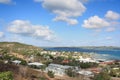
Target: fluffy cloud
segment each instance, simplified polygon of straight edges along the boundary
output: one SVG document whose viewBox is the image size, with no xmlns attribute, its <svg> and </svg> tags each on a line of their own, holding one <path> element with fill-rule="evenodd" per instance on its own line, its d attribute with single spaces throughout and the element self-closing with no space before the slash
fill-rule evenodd
<svg viewBox="0 0 120 80">
<path fill-rule="evenodd" d="M 8 27 L 8 31 L 15 34 L 19 34 L 20 35 L 33 37 L 46 40 L 54 40 L 55 36 L 53 32 L 46 26 L 38 25 L 34 25 L 32 24 L 28 21 L 18 20 L 14 20 L 16 21 L 11 22 L 9 26 Z"/>
<path fill-rule="evenodd" d="M 0 38 L 3 38 L 4 37 L 4 33 L 2 32 L 0 32 Z"/>
<path fill-rule="evenodd" d="M 107 11 L 107 13 L 105 14 L 105 17 L 101 18 L 99 16 L 93 16 L 85 20 L 84 20 L 84 22 L 82 26 L 85 28 L 89 28 L 89 29 L 101 29 L 101 28 L 105 28 L 107 32 L 112 32 L 112 31 L 115 31 L 118 25 L 120 24 L 119 22 L 118 19 L 120 19 L 120 14 L 119 13 L 117 13 L 110 10 L 108 11 Z M 106 28 L 105 27 L 106 27 Z"/>
<path fill-rule="evenodd" d="M 105 17 L 110 20 L 116 20 L 120 19 L 120 14 L 112 11 L 110 10 L 106 13 Z"/>
<path fill-rule="evenodd" d="M 42 2 L 42 4 L 43 8 L 44 8 L 51 12 L 52 13 L 53 13 L 57 16 L 52 20 L 57 21 L 63 21 L 68 23 L 69 24 L 73 25 L 78 23 L 77 19 L 75 18 L 81 16 L 85 11 L 86 9 L 82 2 L 80 1 L 82 0 L 34 0 L 37 2 Z"/>
<path fill-rule="evenodd" d="M 78 0 L 81 1 L 82 3 L 86 3 L 90 0 Z"/>
<path fill-rule="evenodd" d="M 94 29 L 106 27 L 110 26 L 110 23 L 103 19 L 97 16 L 93 16 L 91 17 L 86 20 L 84 20 L 84 22 L 82 26 L 86 28 L 89 28 Z"/>
<path fill-rule="evenodd" d="M 12 2 L 12 0 L 0 0 L 0 3 L 4 4 L 8 4 Z"/>
</svg>

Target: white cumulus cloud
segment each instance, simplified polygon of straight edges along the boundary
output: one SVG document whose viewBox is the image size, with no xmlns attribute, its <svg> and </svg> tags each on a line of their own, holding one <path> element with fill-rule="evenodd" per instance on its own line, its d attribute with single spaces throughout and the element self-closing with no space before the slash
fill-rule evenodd
<svg viewBox="0 0 120 80">
<path fill-rule="evenodd" d="M 20 20 L 16 20 L 12 22 L 11 22 L 8 27 L 8 31 L 12 33 L 17 34 L 24 36 L 34 37 L 39 39 L 48 40 L 54 40 L 55 36 L 53 32 L 53 31 L 50 30 L 48 26 L 36 25 L 31 24 L 29 21 Z"/>
<path fill-rule="evenodd" d="M 12 2 L 12 0 L 0 0 L 0 3 L 4 4 L 8 4 Z"/>
<path fill-rule="evenodd" d="M 48 10 L 48 11 L 56 15 L 56 17 L 52 20 L 57 21 L 63 21 L 68 23 L 69 24 L 73 25 L 78 23 L 77 19 L 75 18 L 81 16 L 85 11 L 86 9 L 82 2 L 80 1 L 82 0 L 34 0 L 37 2 L 42 2 L 43 9 L 44 8 Z"/>
<path fill-rule="evenodd" d="M 90 1 L 88 0 L 78 0 L 81 1 L 82 3 L 86 3 Z"/>
<path fill-rule="evenodd" d="M 84 22 L 82 26 L 86 28 L 94 29 L 106 27 L 110 26 L 110 23 L 103 19 L 97 16 L 93 16 L 91 17 L 86 20 L 84 20 Z"/>
<path fill-rule="evenodd" d="M 105 16 L 107 19 L 112 20 L 116 20 L 120 19 L 120 14 L 116 12 L 110 10 L 108 11 L 107 12 Z"/>
<path fill-rule="evenodd" d="M 57 16 L 54 20 L 55 21 L 64 21 L 71 25 L 74 25 L 78 23 L 79 22 L 75 19 L 69 19 L 66 17 L 61 16 Z"/>
</svg>

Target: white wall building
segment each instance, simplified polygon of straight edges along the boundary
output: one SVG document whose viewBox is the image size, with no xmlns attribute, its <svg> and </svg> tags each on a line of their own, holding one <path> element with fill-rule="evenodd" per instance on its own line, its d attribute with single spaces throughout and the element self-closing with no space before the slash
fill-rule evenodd
<svg viewBox="0 0 120 80">
<path fill-rule="evenodd" d="M 15 60 L 11 62 L 15 63 L 14 64 L 18 65 L 22 62 L 21 61 L 17 60 Z"/>
<path fill-rule="evenodd" d="M 44 64 L 36 62 L 32 62 L 34 63 L 28 63 L 28 66 L 35 66 L 39 68 L 44 65 Z"/>
<path fill-rule="evenodd" d="M 48 72 L 49 71 L 53 71 L 55 74 L 56 75 L 62 76 L 65 75 L 65 70 L 72 67 L 73 66 L 67 66 L 56 64 L 49 64 L 49 65 L 46 69 L 45 71 Z"/>
<path fill-rule="evenodd" d="M 87 71 L 83 70 L 82 71 L 78 71 L 78 75 L 79 74 L 86 76 L 94 76 L 94 75 L 91 71 Z"/>
<path fill-rule="evenodd" d="M 83 63 L 89 62 L 93 62 L 98 63 L 98 61 L 90 58 L 83 58 L 81 55 L 79 59 L 77 59 L 81 62 L 85 62 Z"/>
</svg>

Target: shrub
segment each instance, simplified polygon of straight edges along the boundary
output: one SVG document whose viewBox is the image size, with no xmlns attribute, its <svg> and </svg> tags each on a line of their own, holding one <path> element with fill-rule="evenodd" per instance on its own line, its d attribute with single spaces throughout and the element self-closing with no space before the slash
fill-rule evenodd
<svg viewBox="0 0 120 80">
<path fill-rule="evenodd" d="M 13 77 L 12 72 L 8 71 L 9 72 L 1 72 L 0 75 L 0 80 L 13 80 Z"/>
<path fill-rule="evenodd" d="M 38 80 L 46 80 L 46 78 L 44 77 L 40 77 L 40 79 Z"/>
<path fill-rule="evenodd" d="M 93 80 L 112 80 L 110 79 L 111 77 L 105 72 L 101 72 L 101 73 L 95 76 Z"/>
<path fill-rule="evenodd" d="M 47 72 L 49 73 L 47 73 L 50 78 L 54 78 L 54 72 L 50 71 Z"/>
<path fill-rule="evenodd" d="M 76 75 L 75 71 L 71 68 L 69 68 L 64 72 L 70 77 L 75 77 Z"/>
</svg>

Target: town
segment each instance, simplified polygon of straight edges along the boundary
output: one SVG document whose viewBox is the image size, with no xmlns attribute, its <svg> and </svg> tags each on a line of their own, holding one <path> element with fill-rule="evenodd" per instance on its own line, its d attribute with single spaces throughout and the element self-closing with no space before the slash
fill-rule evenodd
<svg viewBox="0 0 120 80">
<path fill-rule="evenodd" d="M 56 51 L 49 51 L 36 47 L 30 46 L 32 45 L 27 45 L 19 43 L 10 43 L 6 42 L 4 43 L 0 43 L 0 68 L 1 72 L 0 74 L 4 74 L 3 73 L 8 71 L 13 72 L 13 74 L 11 73 L 14 79 L 16 80 L 120 80 L 120 60 L 110 60 L 94 59 L 92 56 L 92 54 L 83 52 L 72 52 L 60 51 L 62 52 Z M 6 68 L 5 67 L 5 66 L 9 68 L 8 69 Z M 0 75 L 0 78 L 4 77 L 3 76 L 1 77 Z M 14 69 L 11 68 L 13 67 Z M 17 71 L 17 75 L 16 73 Z M 18 78 L 19 76 L 19 79 Z"/>
</svg>

